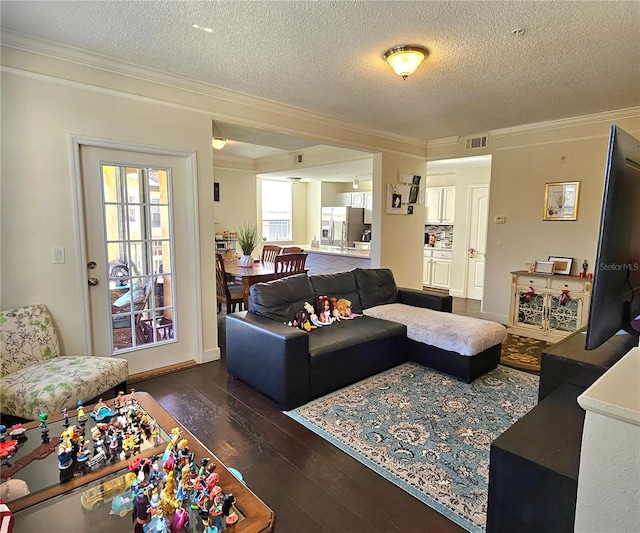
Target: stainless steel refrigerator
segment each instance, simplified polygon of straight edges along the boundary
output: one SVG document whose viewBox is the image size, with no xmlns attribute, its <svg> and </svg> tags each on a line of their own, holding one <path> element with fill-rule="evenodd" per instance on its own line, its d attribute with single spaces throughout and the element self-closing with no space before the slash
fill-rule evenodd
<svg viewBox="0 0 640 533">
<path fill-rule="evenodd" d="M 322 207 L 321 238 L 321 245 L 348 247 L 354 247 L 354 242 L 361 241 L 364 228 L 364 208 L 342 207 Z"/>
</svg>

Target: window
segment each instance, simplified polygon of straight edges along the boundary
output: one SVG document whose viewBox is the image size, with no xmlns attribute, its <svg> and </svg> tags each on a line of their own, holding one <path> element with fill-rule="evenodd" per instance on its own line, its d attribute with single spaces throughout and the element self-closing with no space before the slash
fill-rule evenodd
<svg viewBox="0 0 640 533">
<path fill-rule="evenodd" d="M 262 200 L 261 204 L 262 222 L 262 236 L 268 241 L 290 241 L 292 238 L 292 184 L 287 182 L 279 181 L 262 180 Z"/>
</svg>

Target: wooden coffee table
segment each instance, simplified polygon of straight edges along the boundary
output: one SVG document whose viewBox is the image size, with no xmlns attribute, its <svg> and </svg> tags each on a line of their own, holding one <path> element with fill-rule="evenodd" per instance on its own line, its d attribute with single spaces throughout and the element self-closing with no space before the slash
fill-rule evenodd
<svg viewBox="0 0 640 533">
<path fill-rule="evenodd" d="M 133 529 L 130 512 L 124 518 L 113 512 L 113 502 L 116 494 L 95 494 L 116 483 L 128 472 L 128 461 L 110 462 L 104 467 L 84 475 L 77 475 L 65 483 L 60 483 L 57 457 L 55 452 L 42 459 L 34 460 L 20 470 L 12 474 L 12 478 L 26 480 L 31 494 L 7 503 L 15 517 L 15 531 L 41 531 L 56 532 L 60 531 L 125 532 L 130 533 Z M 150 457 L 163 453 L 169 441 L 172 429 L 177 428 L 181 431 L 181 439 L 187 439 L 190 452 L 195 452 L 197 465 L 205 457 L 218 466 L 214 469 L 220 476 L 219 484 L 225 494 L 232 493 L 236 499 L 236 507 L 241 520 L 226 529 L 230 532 L 245 533 L 274 531 L 275 514 L 209 450 L 155 401 L 148 393 L 135 392 L 135 398 L 146 413 L 156 421 L 160 431 L 160 443 L 157 447 L 150 442 L 142 448 L 139 457 Z M 9 462 L 12 464 L 41 444 L 41 430 L 37 421 L 25 425 L 27 440 Z M 63 431 L 63 415 L 58 415 L 50 420 L 48 428 L 51 441 Z M 192 519 L 187 531 L 200 532 L 202 528 L 200 519 L 192 512 Z M 73 425 L 78 423 L 75 411 L 69 413 L 69 422 Z M 3 466 L 0 472 L 4 477 L 8 467 Z M 94 406 L 89 406 L 85 410 L 88 416 Z M 92 422 L 87 423 L 87 439 Z M 91 505 L 86 505 L 89 498 Z"/>
</svg>

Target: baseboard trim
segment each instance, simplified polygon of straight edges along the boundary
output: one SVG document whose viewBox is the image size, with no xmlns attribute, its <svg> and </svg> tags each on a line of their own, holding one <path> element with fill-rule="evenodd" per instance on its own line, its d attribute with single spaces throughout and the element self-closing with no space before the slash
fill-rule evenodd
<svg viewBox="0 0 640 533">
<path fill-rule="evenodd" d="M 482 319 L 484 319 L 492 321 L 497 322 L 504 325 L 508 324 L 508 316 L 491 313 L 481 312 L 480 315 Z"/>
<path fill-rule="evenodd" d="M 139 382 L 148 379 L 171 373 L 189 368 L 197 365 L 196 360 L 191 360 L 179 363 L 131 375 L 127 379 L 128 384 Z"/>
</svg>

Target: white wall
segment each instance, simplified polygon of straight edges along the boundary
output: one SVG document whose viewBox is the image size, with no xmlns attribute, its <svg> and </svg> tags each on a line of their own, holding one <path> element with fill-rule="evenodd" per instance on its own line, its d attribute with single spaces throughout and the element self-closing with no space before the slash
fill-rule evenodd
<svg viewBox="0 0 640 533">
<path fill-rule="evenodd" d="M 525 269 L 525 263 L 547 258 L 551 255 L 574 257 L 573 273 L 577 273 L 585 257 L 590 263 L 589 271 L 593 271 L 598 233 L 602 192 L 609 128 L 614 123 L 636 137 L 640 137 L 640 108 L 620 111 L 502 130 L 490 133 L 487 150 L 473 155 L 492 153 L 487 260 L 482 316 L 507 324 L 510 298 L 510 271 Z M 545 182 L 581 181 L 578 221 L 542 221 L 543 211 Z M 432 143 L 428 151 L 429 160 L 466 156 L 470 154 L 464 150 L 464 139 L 455 139 L 448 143 L 444 141 Z M 506 224 L 497 225 L 493 221 L 497 215 L 506 216 Z M 502 243 L 502 247 L 495 247 L 498 237 Z M 560 159 L 564 153 L 567 157 L 566 164 Z"/>
<path fill-rule="evenodd" d="M 215 315 L 215 279 L 213 242 L 214 220 L 211 149 L 209 144 L 210 122 L 205 116 L 185 110 L 164 108 L 149 102 L 138 102 L 68 84 L 52 83 L 45 79 L 18 76 L 2 72 L 2 167 L 1 252 L 2 260 L 0 309 L 43 302 L 51 312 L 59 332 L 62 354 L 84 354 L 84 318 L 81 311 L 85 276 L 78 276 L 80 253 L 77 244 L 77 222 L 74 207 L 74 183 L 71 152 L 71 135 L 91 137 L 180 150 L 197 153 L 198 194 L 201 199 L 199 213 L 201 257 L 193 260 L 200 260 L 203 308 L 203 323 L 210 325 L 203 330 L 203 349 L 205 353 L 217 352 L 217 335 Z M 65 247 L 65 264 L 51 264 L 51 246 Z"/>
<path fill-rule="evenodd" d="M 242 224 L 248 222 L 255 224 L 257 220 L 257 183 L 255 172 L 240 169 L 236 170 L 228 168 L 219 168 L 214 159 L 214 181 L 220 183 L 220 201 L 214 203 L 216 223 L 215 228 L 216 232 L 234 231 Z"/>
</svg>

